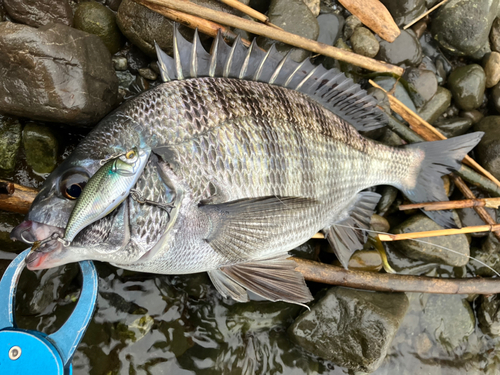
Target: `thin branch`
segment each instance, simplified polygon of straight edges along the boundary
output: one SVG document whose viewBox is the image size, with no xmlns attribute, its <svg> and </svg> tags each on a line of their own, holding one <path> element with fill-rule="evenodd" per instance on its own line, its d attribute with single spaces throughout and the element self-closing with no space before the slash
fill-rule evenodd
<svg viewBox="0 0 500 375">
<path fill-rule="evenodd" d="M 388 274 L 348 270 L 334 266 L 294 257 L 292 258 L 297 264 L 296 270 L 303 274 L 305 280 L 328 284 L 368 290 L 390 292 L 410 292 L 427 293 L 450 294 L 495 294 L 500 293 L 500 280 L 492 278 L 466 278 L 462 279 L 440 278 L 406 275 Z"/>
<path fill-rule="evenodd" d="M 408 240 L 422 238 L 445 236 L 460 234 L 474 233 L 483 232 L 492 232 L 500 230 L 500 224 L 494 224 L 492 225 L 470 226 L 457 229 L 448 229 L 429 231 L 395 234 L 378 234 L 377 237 L 382 241 L 391 241 Z"/>
<path fill-rule="evenodd" d="M 14 212 L 24 214 L 28 212 L 31 205 L 38 192 L 36 189 L 29 188 L 24 186 L 18 185 L 8 181 L 0 180 L 0 210 Z"/>
<path fill-rule="evenodd" d="M 401 76 L 404 72 L 403 68 L 380 61 L 376 60 L 312 40 L 253 21 L 244 19 L 230 14 L 213 10 L 187 1 L 169 0 L 136 0 L 143 4 L 155 4 L 200 17 L 229 26 L 238 28 L 254 34 L 261 35 L 300 48 L 324 55 L 362 67 L 372 71 L 385 72 L 389 72 Z"/>
<path fill-rule="evenodd" d="M 284 30 L 283 29 L 269 22 L 269 18 L 263 14 L 244 4 L 237 0 L 219 0 L 222 2 L 234 8 L 259 21 L 264 23 L 269 26 L 276 28 L 280 30 Z"/>
<path fill-rule="evenodd" d="M 405 26 L 404 25 L 403 30 L 405 30 L 407 29 L 429 14 L 447 2 L 449 0 L 443 0 L 432 8 L 420 16 L 415 19 Z"/>
<path fill-rule="evenodd" d="M 500 198 L 478 198 L 474 199 L 469 199 L 453 201 L 434 202 L 430 202 L 410 204 L 400 205 L 399 208 L 400 211 L 423 208 L 426 211 L 446 210 L 451 209 L 456 209 L 478 207 L 498 208 L 500 205 Z"/>
</svg>

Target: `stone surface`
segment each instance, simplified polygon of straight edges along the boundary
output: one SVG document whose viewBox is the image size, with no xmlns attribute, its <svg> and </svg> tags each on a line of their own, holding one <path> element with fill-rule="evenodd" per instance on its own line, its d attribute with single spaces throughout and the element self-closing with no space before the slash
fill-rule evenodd
<svg viewBox="0 0 500 375">
<path fill-rule="evenodd" d="M 114 13 L 102 4 L 95 2 L 84 2 L 79 4 L 75 12 L 74 19 L 74 28 L 96 35 L 102 40 L 112 55 L 120 49 L 121 41 L 121 37 L 120 32 L 116 23 L 116 17 Z"/>
<path fill-rule="evenodd" d="M 376 212 L 380 215 L 385 215 L 393 203 L 396 199 L 398 192 L 398 190 L 394 187 L 387 185 L 383 185 L 380 189 L 379 193 L 381 194 L 381 198 L 378 203 L 377 205 Z"/>
<path fill-rule="evenodd" d="M 419 107 L 421 107 L 429 101 L 437 93 L 438 83 L 436 75 L 432 72 L 433 71 L 411 67 L 406 69 L 403 77 L 407 82 L 409 87 L 408 91 L 414 103 Z"/>
<path fill-rule="evenodd" d="M 310 310 L 300 315 L 289 328 L 288 333 L 291 340 L 308 351 L 341 366 L 357 371 L 372 372 L 382 363 L 393 338 L 403 319 L 408 307 L 408 299 L 404 293 L 390 293 L 370 292 L 334 287 L 329 290 Z"/>
<path fill-rule="evenodd" d="M 443 87 L 439 86 L 436 92 L 431 101 L 430 101 L 419 110 L 419 116 L 423 118 L 426 121 L 432 124 L 444 113 L 451 103 L 452 96 L 450 91 Z"/>
<path fill-rule="evenodd" d="M 319 15 L 320 11 L 320 0 L 302 0 L 307 6 L 313 15 L 316 17 Z"/>
<path fill-rule="evenodd" d="M 465 134 L 472 125 L 472 121 L 470 119 L 461 117 L 453 117 L 451 118 L 440 118 L 433 124 L 445 137 L 449 138 L 460 135 Z"/>
<path fill-rule="evenodd" d="M 455 102 L 458 107 L 465 111 L 478 108 L 482 103 L 485 90 L 486 77 L 484 71 L 480 65 L 475 64 L 471 64 L 454 69 L 448 79 L 448 86 Z"/>
<path fill-rule="evenodd" d="M 370 272 L 379 272 L 382 268 L 382 259 L 379 252 L 370 250 L 359 250 L 355 251 L 349 260 L 348 265 L 348 270 L 356 270 Z M 335 264 L 340 266 L 340 262 L 336 262 Z"/>
<path fill-rule="evenodd" d="M 389 247 L 398 251 L 410 258 L 417 260 L 421 260 L 433 263 L 446 264 L 458 267 L 463 266 L 469 262 L 469 245 L 467 238 L 464 234 L 456 235 L 427 238 L 423 239 L 431 244 L 426 244 L 412 240 L 404 241 L 395 241 L 390 243 Z M 444 229 L 424 214 L 417 214 L 404 221 L 391 229 L 391 233 L 404 233 L 437 230 Z M 452 249 L 456 252 L 451 252 L 440 247 Z M 439 247 L 431 245 L 436 243 Z"/>
<path fill-rule="evenodd" d="M 282 28 L 286 31 L 311 39 L 316 40 L 319 34 L 319 26 L 316 19 L 307 7 L 302 0 L 271 0 L 268 15 L 271 23 Z M 290 56 L 293 60 L 301 62 L 310 55 L 310 52 L 299 49 L 295 49 Z M 264 37 L 259 37 L 258 42 L 259 46 L 268 50 L 275 41 Z M 283 43 L 279 42 L 276 45 L 277 50 L 283 54 L 289 51 L 292 47 Z"/>
<path fill-rule="evenodd" d="M 344 28 L 344 37 L 346 40 L 350 39 L 354 32 L 357 28 L 363 26 L 362 22 L 361 22 L 357 16 L 352 15 L 348 17 L 347 16 L 346 22 Z"/>
<path fill-rule="evenodd" d="M 120 71 L 125 71 L 127 70 L 128 66 L 127 58 L 122 56 L 114 56 L 112 59 L 113 65 L 115 70 Z"/>
<path fill-rule="evenodd" d="M 322 14 L 317 17 L 317 20 L 319 28 L 319 33 L 317 41 L 328 45 L 334 45 L 337 40 L 341 35 L 343 27 L 345 22 L 343 17 L 339 15 L 331 13 L 325 13 L 327 14 Z"/>
<path fill-rule="evenodd" d="M 66 25 L 71 26 L 73 22 L 73 13 L 68 0 L 3 0 L 4 7 L 11 18 L 18 22 L 26 24 L 30 26 L 37 27 L 49 24 L 50 23 L 60 23 Z"/>
<path fill-rule="evenodd" d="M 486 88 L 490 88 L 496 85 L 500 80 L 500 53 L 496 52 L 492 52 L 485 55 L 483 59 L 482 65 L 486 76 Z"/>
<path fill-rule="evenodd" d="M 422 53 L 422 49 L 418 39 L 416 38 L 416 34 L 411 30 L 401 30 L 401 34 L 396 38 L 394 42 L 390 43 L 384 40 L 380 42 L 380 49 L 376 59 L 382 60 L 395 65 L 416 66 L 421 63 L 423 57 Z"/>
<path fill-rule="evenodd" d="M 357 27 L 350 39 L 352 46 L 354 52 L 363 56 L 372 57 L 376 56 L 379 50 L 379 44 L 377 40 L 371 31 L 364 27 Z"/>
<path fill-rule="evenodd" d="M 484 296 L 485 295 L 480 296 L 479 300 L 478 317 L 479 325 L 482 331 L 487 334 L 496 337 L 500 336 L 500 297 L 497 293 L 492 295 Z"/>
<path fill-rule="evenodd" d="M 23 129 L 23 146 L 25 151 L 27 163 L 32 167 L 34 171 L 41 174 L 50 173 L 55 168 L 57 161 L 58 143 L 53 133 L 48 127 L 29 122 Z"/>
<path fill-rule="evenodd" d="M 493 105 L 496 111 L 500 113 L 500 81 L 498 84 L 494 86 L 490 92 L 491 94 L 489 100 L 490 98 L 490 101 Z"/>
<path fill-rule="evenodd" d="M 0 24 L 0 77 L 0 112 L 44 121 L 61 122 L 68 124 L 93 125 L 111 110 L 115 104 L 118 84 L 109 52 L 98 37 L 60 24 L 52 24 L 35 29 L 28 26 L 5 22 Z"/>
<path fill-rule="evenodd" d="M 495 18 L 493 22 L 492 27 L 490 31 L 489 37 L 491 50 L 493 51 L 500 52 L 500 20 L 499 18 Z"/>
<path fill-rule="evenodd" d="M 397 25 L 401 27 L 404 26 L 425 12 L 426 4 L 425 0 L 381 0 L 393 17 Z"/>
<path fill-rule="evenodd" d="M 390 225 L 386 218 L 382 216 L 375 214 L 374 213 L 371 217 L 370 224 L 370 228 L 375 231 L 382 232 L 388 232 L 390 229 Z"/>
<path fill-rule="evenodd" d="M 500 116 L 487 116 L 480 121 L 477 125 L 474 125 L 474 131 L 483 131 L 485 134 L 480 142 L 475 149 L 477 160 L 484 168 L 494 175 L 497 179 L 500 178 Z"/>
<path fill-rule="evenodd" d="M 387 91 L 391 91 L 396 84 L 396 88 L 393 95 L 400 101 L 404 104 L 414 112 L 417 112 L 415 105 L 412 100 L 410 96 L 401 82 L 392 77 L 386 76 L 380 76 L 373 79 L 377 84 Z"/>
<path fill-rule="evenodd" d="M 24 220 L 24 215 L 4 211 L 0 211 L 0 252 L 7 252 L 18 253 L 26 249 L 27 245 L 19 241 L 12 241 L 10 238 L 10 232 L 18 225 Z"/>
<path fill-rule="evenodd" d="M 460 117 L 467 118 L 471 120 L 472 124 L 476 124 L 480 122 L 484 117 L 484 114 L 477 110 L 472 110 L 468 111 L 464 111 L 460 112 Z"/>
<path fill-rule="evenodd" d="M 431 29 L 434 37 L 445 49 L 454 54 L 471 56 L 480 59 L 489 48 L 488 43 L 488 38 L 491 26 L 496 16 L 499 2 L 496 0 L 450 0 L 439 9 L 433 19 Z"/>
<path fill-rule="evenodd" d="M 21 125 L 17 119 L 0 116 L 0 169 L 8 170 L 12 170 L 15 166 L 21 142 L 21 131 L 22 133 Z"/>
<path fill-rule="evenodd" d="M 142 68 L 138 70 L 138 72 L 140 75 L 142 77 L 149 80 L 154 81 L 158 78 L 158 76 L 154 71 L 149 68 Z"/>
</svg>

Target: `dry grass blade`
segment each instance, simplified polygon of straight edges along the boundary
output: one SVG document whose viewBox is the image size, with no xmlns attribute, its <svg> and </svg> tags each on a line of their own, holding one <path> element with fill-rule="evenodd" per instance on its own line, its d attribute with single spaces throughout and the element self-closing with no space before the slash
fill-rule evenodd
<svg viewBox="0 0 500 375">
<path fill-rule="evenodd" d="M 405 30 L 407 29 L 429 14 L 447 2 L 449 0 L 444 0 L 439 3 L 420 16 L 415 19 L 405 26 L 404 27 L 403 29 Z"/>
<path fill-rule="evenodd" d="M 0 180 L 0 210 L 24 214 L 28 212 L 31 205 L 38 192 L 36 189 L 29 188 L 24 186 L 18 185 L 8 181 Z"/>
<path fill-rule="evenodd" d="M 337 59 L 372 71 L 393 73 L 399 76 L 403 74 L 404 70 L 400 67 L 389 64 L 334 47 L 262 24 L 222 12 L 216 11 L 187 1 L 167 0 L 138 0 L 142 4 L 155 4 L 203 18 L 229 26 L 238 28 L 254 34 L 261 35 L 300 48 Z"/>
<path fill-rule="evenodd" d="M 403 119 L 409 123 L 411 129 L 428 141 L 441 140 L 448 139 L 436 129 L 412 111 L 396 98 L 374 82 L 370 80 L 371 85 L 380 89 L 387 93 L 392 110 L 400 115 Z M 487 171 L 474 160 L 467 155 L 464 159 L 464 163 L 469 165 L 487 177 L 498 186 L 500 187 L 500 182 L 492 174 Z"/>
<path fill-rule="evenodd" d="M 427 211 L 455 209 L 468 208 L 479 207 L 498 208 L 500 205 L 500 198 L 477 198 L 475 199 L 469 199 L 454 201 L 432 202 L 419 203 L 411 204 L 400 205 L 398 210 L 405 211 L 403 210 L 419 209 L 421 208 Z"/>
<path fill-rule="evenodd" d="M 217 36 L 217 32 L 220 30 L 224 39 L 228 41 L 233 41 L 236 39 L 237 35 L 229 29 L 223 26 L 196 16 L 191 15 L 181 12 L 169 9 L 165 7 L 150 3 L 143 0 L 136 0 L 136 2 L 170 19 L 193 29 L 197 29 L 203 33 L 215 37 Z M 242 38 L 241 40 L 244 45 L 250 46 L 250 41 Z"/>
<path fill-rule="evenodd" d="M 375 291 L 396 292 L 411 292 L 428 293 L 451 294 L 493 294 L 500 293 L 500 280 L 492 278 L 462 278 L 464 279 L 438 278 L 420 276 L 389 274 L 346 270 L 340 267 L 320 263 L 308 260 L 292 257 L 297 264 L 296 270 L 302 273 L 306 280 L 327 284 Z"/>
<path fill-rule="evenodd" d="M 400 30 L 386 7 L 378 0 L 339 0 L 342 5 L 350 12 L 361 20 L 361 22 L 385 40 L 392 43 L 400 34 Z"/>
<path fill-rule="evenodd" d="M 269 22 L 269 18 L 265 15 L 244 4 L 237 0 L 219 0 L 222 2 L 238 10 L 247 15 L 272 27 L 282 30 L 281 28 Z"/>
<path fill-rule="evenodd" d="M 407 240 L 423 238 L 444 236 L 462 234 L 482 232 L 492 232 L 500 230 L 500 224 L 495 224 L 493 225 L 489 225 L 473 226 L 456 229 L 448 229 L 429 231 L 395 234 L 378 234 L 377 237 L 382 241 L 392 241 Z"/>
</svg>

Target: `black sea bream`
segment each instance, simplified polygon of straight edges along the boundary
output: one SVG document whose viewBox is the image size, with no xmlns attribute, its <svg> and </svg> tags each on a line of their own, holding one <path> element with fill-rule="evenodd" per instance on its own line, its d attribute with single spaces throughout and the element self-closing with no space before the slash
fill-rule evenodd
<svg viewBox="0 0 500 375">
<path fill-rule="evenodd" d="M 82 230 L 68 248 L 56 241 L 48 242 L 42 251 L 31 252 L 27 260 L 29 269 L 41 269 L 87 259 L 105 261 L 126 269 L 163 274 L 182 274 L 206 271 L 221 294 L 242 301 L 248 300 L 246 289 L 271 300 L 305 303 L 312 298 L 301 274 L 294 270 L 294 262 L 286 259 L 288 251 L 306 241 L 318 231 L 323 231 L 345 267 L 352 252 L 362 247 L 363 237 L 361 229 L 366 228 L 380 195 L 363 189 L 382 184 L 395 186 L 415 202 L 447 199 L 440 177 L 459 167 L 461 160 L 479 141 L 483 133 L 474 133 L 444 141 L 409 145 L 402 148 L 389 147 L 362 137 L 357 130 L 369 130 L 383 125 L 385 120 L 374 99 L 339 71 L 316 67 L 307 60 L 299 65 L 286 57 L 280 61 L 274 49 L 266 53 L 253 44 L 248 50 L 238 40 L 231 48 L 218 36 L 211 55 L 204 51 L 197 36 L 191 44 L 176 32 L 173 60 L 157 48 L 164 83 L 128 101 L 100 122 L 69 157 L 48 177 L 24 222 L 13 231 L 12 236 L 19 239 L 40 240 L 54 234 L 64 232 L 79 188 L 99 169 L 101 160 L 134 147 L 148 147 L 152 150 L 150 158 L 135 188 L 144 199 L 174 206 L 171 210 L 138 201 L 130 196 L 112 213 Z M 455 226 L 450 211 L 426 213 L 444 227 Z"/>
</svg>

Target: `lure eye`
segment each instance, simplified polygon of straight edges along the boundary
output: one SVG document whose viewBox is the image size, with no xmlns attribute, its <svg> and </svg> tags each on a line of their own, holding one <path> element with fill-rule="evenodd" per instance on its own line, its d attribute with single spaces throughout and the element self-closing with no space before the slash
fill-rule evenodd
<svg viewBox="0 0 500 375">
<path fill-rule="evenodd" d="M 68 199 L 73 200 L 77 199 L 81 194 L 89 178 L 87 174 L 83 171 L 78 170 L 78 171 L 73 170 L 65 173 L 60 181 L 59 185 L 59 189 L 62 196 Z"/>
<path fill-rule="evenodd" d="M 135 158 L 136 156 L 136 152 L 133 150 L 129 151 L 128 151 L 125 156 L 126 156 L 126 158 L 130 160 L 131 159 Z"/>
</svg>

